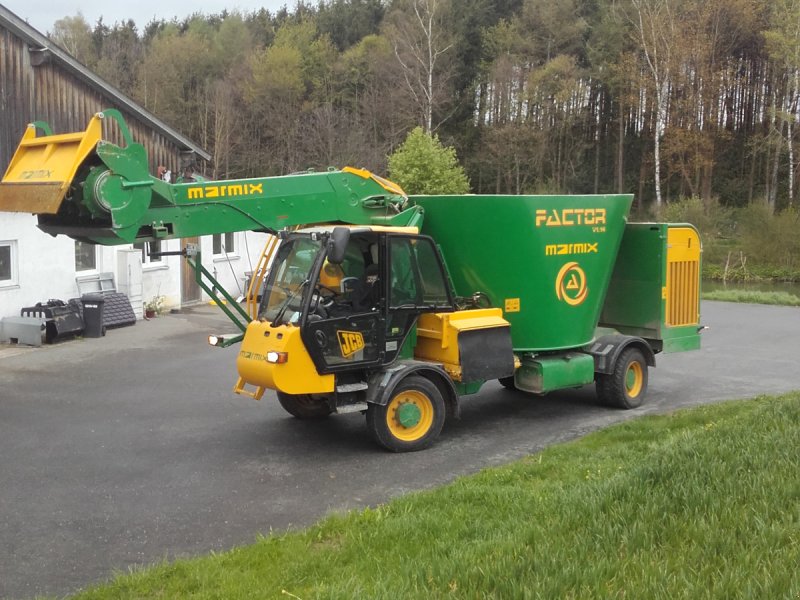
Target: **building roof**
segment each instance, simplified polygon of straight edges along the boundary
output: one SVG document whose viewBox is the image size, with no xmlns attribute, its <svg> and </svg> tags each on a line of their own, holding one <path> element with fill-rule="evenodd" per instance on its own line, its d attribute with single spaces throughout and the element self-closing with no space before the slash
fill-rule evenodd
<svg viewBox="0 0 800 600">
<path fill-rule="evenodd" d="M 113 86 L 98 76 L 49 39 L 0 3 L 0 24 L 25 41 L 33 48 L 49 55 L 54 62 L 98 92 L 113 99 L 123 111 L 134 116 L 143 123 L 149 126 L 177 145 L 181 150 L 190 151 L 209 162 L 211 155 L 202 148 L 156 117 Z"/>
</svg>

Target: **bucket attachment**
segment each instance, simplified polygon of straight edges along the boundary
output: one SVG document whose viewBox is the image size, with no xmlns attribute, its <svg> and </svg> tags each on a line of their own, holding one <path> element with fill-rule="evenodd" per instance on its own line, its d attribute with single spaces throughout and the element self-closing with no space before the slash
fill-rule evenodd
<svg viewBox="0 0 800 600">
<path fill-rule="evenodd" d="M 56 214 L 79 167 L 90 153 L 94 150 L 102 135 L 101 115 L 97 114 L 91 120 L 85 132 L 53 135 L 46 124 L 39 122 L 29 124 L 0 184 L 0 211 L 42 214 Z M 37 127 L 45 130 L 46 135 L 36 137 Z"/>
</svg>

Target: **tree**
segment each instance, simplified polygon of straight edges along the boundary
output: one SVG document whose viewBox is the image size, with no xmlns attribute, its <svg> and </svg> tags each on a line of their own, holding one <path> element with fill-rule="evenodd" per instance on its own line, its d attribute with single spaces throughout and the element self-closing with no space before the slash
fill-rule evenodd
<svg viewBox="0 0 800 600">
<path fill-rule="evenodd" d="M 332 42 L 339 50 L 343 51 L 356 44 L 366 36 L 377 33 L 384 14 L 385 9 L 382 0 L 320 0 L 316 21 L 320 32 L 329 36 Z"/>
<path fill-rule="evenodd" d="M 98 23 L 95 32 L 95 42 L 100 41 L 100 47 L 98 51 L 98 59 L 94 69 L 98 75 L 127 94 L 133 94 L 138 83 L 137 78 L 137 68 L 142 62 L 143 48 L 137 32 L 136 25 L 132 18 L 124 22 L 115 23 L 112 29 Z"/>
<path fill-rule="evenodd" d="M 781 125 L 777 132 L 782 135 L 784 122 L 786 123 L 789 158 L 789 205 L 793 205 L 795 168 L 793 136 L 794 124 L 800 115 L 800 108 L 798 100 L 800 95 L 800 0 L 775 0 L 772 8 L 771 27 L 765 34 L 769 56 L 775 64 L 778 78 L 781 84 L 774 86 L 785 90 L 780 101 L 780 108 L 777 112 L 780 116 Z M 771 210 L 775 208 L 777 187 L 773 181 L 768 199 Z M 776 148 L 774 174 L 776 180 L 779 152 Z"/>
<path fill-rule="evenodd" d="M 53 30 L 49 35 L 51 39 L 84 65 L 93 67 L 97 59 L 93 45 L 91 28 L 79 10 L 77 15 L 63 17 L 54 23 Z"/>
<path fill-rule="evenodd" d="M 443 147 L 437 136 L 426 133 L 420 126 L 411 131 L 406 139 L 389 158 L 389 177 L 401 186 L 408 194 L 463 194 L 469 191 L 469 183 L 463 168 L 459 163 L 454 149 Z"/>
<path fill-rule="evenodd" d="M 390 24 L 387 34 L 393 42 L 395 55 L 401 68 L 406 88 L 421 111 L 421 121 L 428 133 L 435 129 L 433 122 L 434 112 L 446 103 L 447 97 L 447 81 L 451 75 L 452 36 L 446 24 L 451 12 L 450 0 L 410 0 L 390 14 Z M 437 126 L 441 124 L 446 119 L 441 119 Z"/>
<path fill-rule="evenodd" d="M 651 78 L 655 100 L 654 157 L 654 176 L 656 204 L 659 208 L 662 202 L 661 183 L 661 140 L 666 128 L 670 88 L 675 69 L 674 55 L 680 45 L 677 35 L 676 3 L 672 0 L 629 0 L 629 6 L 621 7 L 621 12 L 630 24 L 647 70 Z"/>
</svg>

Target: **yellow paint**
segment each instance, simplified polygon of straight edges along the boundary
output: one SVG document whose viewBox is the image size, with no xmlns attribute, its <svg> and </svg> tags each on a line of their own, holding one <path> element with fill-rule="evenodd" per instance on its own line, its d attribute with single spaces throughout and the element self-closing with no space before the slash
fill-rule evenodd
<svg viewBox="0 0 800 600">
<path fill-rule="evenodd" d="M 557 244 L 548 244 L 545 248 L 545 255 L 550 256 L 598 253 L 598 242 L 592 243 Z"/>
<path fill-rule="evenodd" d="M 364 338 L 362 332 L 344 331 L 337 331 L 337 336 L 341 352 L 343 358 L 348 358 L 365 347 Z"/>
<path fill-rule="evenodd" d="M 237 359 L 238 374 L 243 382 L 254 386 L 277 390 L 290 394 L 307 394 L 332 392 L 334 388 L 334 375 L 319 375 L 302 341 L 299 328 L 289 325 L 273 327 L 267 322 L 253 321 L 248 325 Z M 284 352 L 288 353 L 288 361 L 283 364 L 268 363 L 266 358 L 269 351 Z"/>
<path fill-rule="evenodd" d="M 643 389 L 644 373 L 641 364 L 636 361 L 632 361 L 629 365 L 626 373 L 632 377 L 632 381 L 629 383 L 626 376 L 626 391 L 629 398 L 637 398 Z"/>
<path fill-rule="evenodd" d="M 417 390 L 406 390 L 400 392 L 390 400 L 386 413 L 386 422 L 389 430 L 395 438 L 407 442 L 416 441 L 424 437 L 432 426 L 434 418 L 434 409 L 430 398 L 422 392 Z M 405 404 L 413 404 L 420 412 L 420 417 L 417 423 L 409 427 L 403 426 L 397 416 L 397 411 Z"/>
<path fill-rule="evenodd" d="M 246 296 L 248 313 L 252 319 L 256 319 L 258 311 L 258 295 L 263 286 L 263 282 L 267 274 L 267 269 L 278 246 L 279 238 L 277 235 L 268 235 L 267 239 L 255 269 L 250 279 L 250 284 L 248 288 Z"/>
<path fill-rule="evenodd" d="M 366 179 L 371 179 L 377 183 L 387 191 L 392 194 L 407 197 L 407 195 L 399 185 L 389 180 L 376 175 L 365 169 L 360 169 L 347 166 L 342 169 L 343 172 L 353 174 Z"/>
<path fill-rule="evenodd" d="M 584 302 L 588 294 L 588 290 L 585 273 L 577 262 L 569 262 L 562 267 L 556 279 L 555 288 L 557 298 L 562 301 L 571 306 L 577 306 Z"/>
<path fill-rule="evenodd" d="M 521 308 L 520 307 L 520 298 L 511 298 L 509 299 L 505 299 L 505 312 L 508 313 L 516 312 L 520 312 Z"/>
<path fill-rule="evenodd" d="M 667 272 L 665 306 L 665 322 L 667 326 L 683 326 L 699 324 L 699 313 L 700 295 L 699 282 L 700 260 L 702 249 L 699 235 L 693 227 L 669 227 L 667 237 Z"/>
<path fill-rule="evenodd" d="M 90 153 L 94 150 L 102 135 L 102 116 L 99 112 L 90 121 L 85 132 L 36 137 L 36 129 L 32 124 L 28 126 L 0 184 L 0 211 L 45 214 L 56 214 L 66 193 L 78 169 Z"/>
<path fill-rule="evenodd" d="M 508 327 L 509 323 L 504 319 L 500 307 L 460 311 L 449 313 L 428 313 L 420 315 L 417 326 L 417 344 L 414 351 L 415 358 L 425 360 L 442 363 L 447 372 L 456 380 L 460 380 L 461 372 L 458 338 L 459 332 L 500 327 Z"/>
<path fill-rule="evenodd" d="M 231 184 L 227 185 L 206 185 L 189 187 L 187 191 L 188 199 L 209 199 L 225 197 L 230 197 L 237 198 L 250 195 L 263 195 L 263 182 L 261 183 Z"/>
<path fill-rule="evenodd" d="M 585 225 L 590 226 L 606 225 L 606 208 L 575 208 L 573 209 L 537 209 L 535 216 L 535 226 L 539 227 L 543 226 L 550 227 L 573 226 Z"/>
<path fill-rule="evenodd" d="M 336 224 L 320 225 L 310 226 L 299 226 L 294 230 L 305 231 L 330 231 L 336 227 L 345 227 L 352 230 L 378 232 L 398 233 L 410 235 L 415 235 L 419 234 L 419 228 L 415 226 L 394 226 L 372 225 L 358 225 Z"/>
</svg>

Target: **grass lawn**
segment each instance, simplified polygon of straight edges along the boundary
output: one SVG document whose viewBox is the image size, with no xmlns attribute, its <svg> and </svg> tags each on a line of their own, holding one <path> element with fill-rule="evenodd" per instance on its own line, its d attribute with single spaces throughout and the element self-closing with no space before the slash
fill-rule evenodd
<svg viewBox="0 0 800 600">
<path fill-rule="evenodd" d="M 665 416 L 636 419 L 500 468 L 489 469 L 436 490 L 412 494 L 370 510 L 327 518 L 309 530 L 259 539 L 255 544 L 219 554 L 157 566 L 120 577 L 108 585 L 86 591 L 80 598 L 414 598 L 665 598 L 800 598 L 800 393 L 702 407 Z"/>
<path fill-rule="evenodd" d="M 776 291 L 770 292 L 750 290 L 722 289 L 702 293 L 702 299 L 707 300 L 773 305 L 794 306 L 800 306 L 800 297 L 785 291 Z"/>
</svg>

